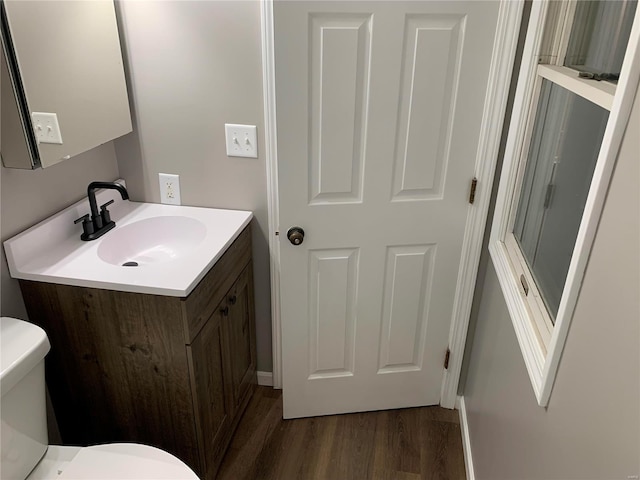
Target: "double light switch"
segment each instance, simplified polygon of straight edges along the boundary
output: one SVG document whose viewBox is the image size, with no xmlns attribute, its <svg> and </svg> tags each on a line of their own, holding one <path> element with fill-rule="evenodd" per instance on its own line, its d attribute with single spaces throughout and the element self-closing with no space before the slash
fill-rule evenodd
<svg viewBox="0 0 640 480">
<path fill-rule="evenodd" d="M 225 131 L 227 156 L 257 158 L 257 129 L 255 125 L 225 124 Z"/>
</svg>

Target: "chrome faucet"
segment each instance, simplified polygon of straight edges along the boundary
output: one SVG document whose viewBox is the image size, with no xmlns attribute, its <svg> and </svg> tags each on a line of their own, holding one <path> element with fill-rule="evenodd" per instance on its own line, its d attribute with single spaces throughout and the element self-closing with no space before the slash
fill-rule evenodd
<svg viewBox="0 0 640 480">
<path fill-rule="evenodd" d="M 95 240 L 116 226 L 115 222 L 111 220 L 110 213 L 107 208 L 114 201 L 113 199 L 103 205 L 100 206 L 100 213 L 98 209 L 95 194 L 95 190 L 101 188 L 118 190 L 123 200 L 127 200 L 129 196 L 125 187 L 115 182 L 92 182 L 88 185 L 87 192 L 90 208 L 90 214 L 86 214 L 73 222 L 76 223 L 82 222 L 83 232 L 80 240 L 87 241 Z"/>
</svg>

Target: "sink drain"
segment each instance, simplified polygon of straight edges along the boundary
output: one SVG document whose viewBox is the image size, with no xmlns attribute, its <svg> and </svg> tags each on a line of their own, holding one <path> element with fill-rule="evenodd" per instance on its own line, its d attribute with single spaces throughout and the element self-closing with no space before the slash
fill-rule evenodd
<svg viewBox="0 0 640 480">
<path fill-rule="evenodd" d="M 138 262 L 133 261 L 129 261 L 124 263 L 123 262 L 122 266 L 134 267 L 139 265 Z"/>
</svg>

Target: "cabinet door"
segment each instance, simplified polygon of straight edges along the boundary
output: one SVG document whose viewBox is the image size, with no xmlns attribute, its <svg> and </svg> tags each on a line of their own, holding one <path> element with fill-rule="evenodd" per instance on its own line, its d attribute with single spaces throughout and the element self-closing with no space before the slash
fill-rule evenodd
<svg viewBox="0 0 640 480">
<path fill-rule="evenodd" d="M 230 407 L 226 399 L 223 372 L 224 358 L 222 324 L 223 315 L 220 310 L 221 306 L 216 309 L 200 332 L 191 344 L 187 346 L 191 374 L 193 395 L 195 406 L 197 431 L 200 445 L 202 471 L 207 473 L 202 478 L 209 478 L 215 474 L 225 449 L 225 438 L 231 423 Z"/>
<path fill-rule="evenodd" d="M 227 295 L 228 314 L 224 319 L 227 343 L 233 407 L 238 408 L 244 399 L 250 386 L 255 383 L 256 371 L 255 344 L 255 320 L 252 269 L 250 263 L 241 274 L 236 282 Z"/>
</svg>

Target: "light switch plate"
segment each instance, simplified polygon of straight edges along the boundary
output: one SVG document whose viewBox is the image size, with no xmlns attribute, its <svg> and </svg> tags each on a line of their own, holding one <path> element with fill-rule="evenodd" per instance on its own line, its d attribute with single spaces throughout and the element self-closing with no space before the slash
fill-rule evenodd
<svg viewBox="0 0 640 480">
<path fill-rule="evenodd" d="M 252 125 L 225 124 L 225 131 L 227 156 L 244 157 L 257 158 L 257 127 Z"/>
<path fill-rule="evenodd" d="M 32 112 L 32 119 L 34 130 L 38 143 L 63 144 L 60 128 L 57 117 L 57 114 L 53 113 L 36 112 Z"/>
</svg>

